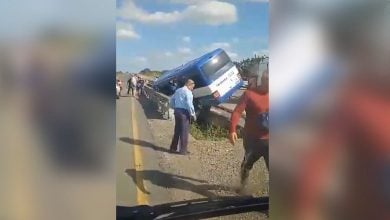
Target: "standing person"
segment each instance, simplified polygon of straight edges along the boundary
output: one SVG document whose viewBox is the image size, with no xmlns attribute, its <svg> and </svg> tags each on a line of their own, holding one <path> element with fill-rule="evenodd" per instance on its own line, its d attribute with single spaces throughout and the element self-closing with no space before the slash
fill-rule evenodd
<svg viewBox="0 0 390 220">
<path fill-rule="evenodd" d="M 245 151 L 245 155 L 241 165 L 240 178 L 241 176 L 241 185 L 242 189 L 246 185 L 250 170 L 251 170 L 255 162 L 264 157 L 266 164 L 268 170 L 269 168 L 269 157 L 268 153 L 269 151 L 268 116 L 269 106 L 268 83 L 268 69 L 259 74 L 255 74 L 256 82 L 256 87 L 246 91 L 245 92 L 234 110 L 231 117 L 230 132 L 229 136 L 230 142 L 234 145 L 237 139 L 236 127 L 243 111 L 246 110 L 246 115 L 243 138 L 243 143 Z M 253 74 L 261 71 L 252 71 Z"/>
<path fill-rule="evenodd" d="M 122 82 L 118 77 L 117 82 L 117 84 L 119 88 L 119 95 L 117 96 L 121 96 L 121 94 L 123 87 Z"/>
<path fill-rule="evenodd" d="M 195 122 L 196 118 L 195 113 L 193 102 L 193 96 L 192 92 L 195 86 L 194 80 L 188 79 L 183 87 L 177 89 L 173 96 L 171 97 L 170 104 L 174 110 L 175 120 L 175 124 L 174 135 L 171 143 L 170 150 L 173 153 L 177 153 L 179 141 L 180 141 L 180 154 L 185 155 L 189 153 L 187 150 L 189 130 L 190 120 L 191 116 Z"/>
<path fill-rule="evenodd" d="M 117 79 L 116 82 L 116 98 L 119 99 L 120 97 L 120 87 L 118 83 L 119 79 Z"/>
<path fill-rule="evenodd" d="M 177 83 L 175 79 L 174 79 L 170 81 L 169 86 L 170 84 L 170 89 L 169 93 L 171 94 L 175 94 L 173 93 L 175 92 L 177 87 Z"/>
<path fill-rule="evenodd" d="M 141 95 L 145 95 L 144 88 L 145 84 L 145 80 L 141 78 L 140 83 L 140 89 L 139 93 L 140 97 Z"/>
<path fill-rule="evenodd" d="M 141 86 L 141 84 L 142 78 L 138 76 L 137 79 L 136 90 L 138 97 L 140 96 Z"/>
<path fill-rule="evenodd" d="M 131 94 L 130 93 L 131 87 L 131 83 L 132 77 L 131 75 L 127 81 L 127 95 Z"/>
<path fill-rule="evenodd" d="M 134 95 L 134 91 L 136 87 L 137 81 L 135 76 L 133 74 L 133 77 L 132 75 L 128 81 L 128 94 L 130 93 L 130 89 L 133 97 Z"/>
<path fill-rule="evenodd" d="M 138 82 L 138 96 L 141 96 L 143 93 L 144 79 L 141 77 L 137 78 L 139 79 Z"/>
</svg>

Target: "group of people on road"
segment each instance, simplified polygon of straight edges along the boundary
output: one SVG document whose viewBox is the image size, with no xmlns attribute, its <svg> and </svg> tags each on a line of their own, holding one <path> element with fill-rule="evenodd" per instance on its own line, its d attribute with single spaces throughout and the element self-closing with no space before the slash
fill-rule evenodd
<svg viewBox="0 0 390 220">
<path fill-rule="evenodd" d="M 245 124 L 242 137 L 245 153 L 241 166 L 241 172 L 240 176 L 242 188 L 246 185 L 249 173 L 255 162 L 264 157 L 266 165 L 269 170 L 269 134 L 268 129 L 269 93 L 268 78 L 269 74 L 268 69 L 261 72 L 253 70 L 251 78 L 256 84 L 247 89 L 242 96 L 239 102 L 232 113 L 231 118 L 229 137 L 230 142 L 234 145 L 238 138 L 236 128 L 242 113 L 246 112 Z M 196 116 L 193 101 L 193 96 L 192 92 L 195 86 L 195 82 L 189 78 L 184 86 L 176 90 L 170 101 L 170 107 L 174 109 L 175 123 L 174 133 L 170 147 L 170 152 L 185 155 L 190 153 L 187 151 L 189 128 L 191 119 L 196 121 Z"/>
<path fill-rule="evenodd" d="M 134 96 L 135 96 L 135 92 L 138 96 L 145 95 L 144 87 L 145 85 L 145 80 L 139 76 L 133 75 L 128 79 L 127 84 L 128 88 L 127 93 L 129 95 L 131 90 L 131 95 Z"/>
<path fill-rule="evenodd" d="M 136 94 L 139 98 L 142 95 L 146 95 L 144 88 L 145 86 L 145 81 L 142 77 L 135 75 L 131 75 L 127 82 L 127 86 L 128 90 L 127 91 L 127 95 L 129 95 L 131 90 L 131 94 L 134 98 Z M 123 86 L 123 82 L 118 78 L 116 80 L 116 84 L 117 100 L 122 94 Z"/>
</svg>

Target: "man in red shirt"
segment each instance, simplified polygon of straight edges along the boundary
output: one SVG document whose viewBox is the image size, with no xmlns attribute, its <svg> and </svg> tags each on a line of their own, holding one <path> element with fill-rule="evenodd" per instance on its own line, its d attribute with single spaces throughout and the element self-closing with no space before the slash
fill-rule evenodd
<svg viewBox="0 0 390 220">
<path fill-rule="evenodd" d="M 230 132 L 229 136 L 230 142 L 234 145 L 237 139 L 236 127 L 243 111 L 246 110 L 246 115 L 243 138 L 243 143 L 245 151 L 245 155 L 241 165 L 241 187 L 245 186 L 249 173 L 252 168 L 254 163 L 262 157 L 265 159 L 267 168 L 269 168 L 269 158 L 268 153 L 269 139 L 268 128 L 262 127 L 259 122 L 259 118 L 262 113 L 268 113 L 269 109 L 269 97 L 268 93 L 269 89 L 268 80 L 268 67 L 267 70 L 261 71 L 252 71 L 252 73 L 258 72 L 254 76 L 256 79 L 257 85 L 255 88 L 246 90 L 233 112 L 231 118 Z"/>
</svg>

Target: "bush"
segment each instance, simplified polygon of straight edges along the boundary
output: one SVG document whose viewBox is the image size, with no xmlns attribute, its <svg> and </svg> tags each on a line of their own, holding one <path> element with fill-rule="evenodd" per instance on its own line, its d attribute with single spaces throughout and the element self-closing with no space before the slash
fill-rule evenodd
<svg viewBox="0 0 390 220">
<path fill-rule="evenodd" d="M 202 140 L 220 141 L 226 139 L 228 136 L 228 130 L 225 128 L 212 125 L 199 125 L 196 123 L 192 123 L 190 128 L 190 132 L 191 134 L 195 139 Z"/>
<path fill-rule="evenodd" d="M 248 69 L 250 66 L 256 63 L 262 62 L 263 60 L 268 59 L 268 56 L 265 55 L 261 56 L 257 56 L 255 55 L 254 57 L 245 59 L 239 62 L 234 62 L 237 67 L 239 68 L 241 76 L 244 78 L 247 78 L 250 74 L 249 70 Z"/>
</svg>

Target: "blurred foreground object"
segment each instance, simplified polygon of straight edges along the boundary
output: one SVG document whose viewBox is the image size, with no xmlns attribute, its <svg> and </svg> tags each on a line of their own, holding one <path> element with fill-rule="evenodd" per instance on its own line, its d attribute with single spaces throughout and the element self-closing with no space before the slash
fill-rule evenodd
<svg viewBox="0 0 390 220">
<path fill-rule="evenodd" d="M 270 153 L 271 169 L 271 217 L 277 219 L 390 219 L 390 173 L 390 114 L 390 14 L 389 1 L 303 1 L 293 0 L 288 2 L 276 1 L 271 2 L 270 86 L 271 102 L 271 149 Z"/>
<path fill-rule="evenodd" d="M 109 219 L 115 216 L 115 196 L 114 159 L 115 112 L 113 83 L 115 79 L 115 3 L 108 1 L 100 1 L 98 6 L 91 10 L 91 1 L 39 1 L 28 2 L 0 2 L 0 17 L 5 21 L 0 26 L 0 146 L 0 178 L 2 182 L 0 189 L 0 219 L 29 219 L 33 220 L 60 219 Z"/>
</svg>

